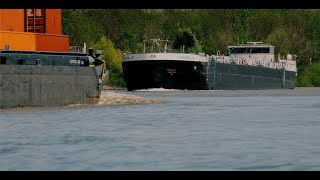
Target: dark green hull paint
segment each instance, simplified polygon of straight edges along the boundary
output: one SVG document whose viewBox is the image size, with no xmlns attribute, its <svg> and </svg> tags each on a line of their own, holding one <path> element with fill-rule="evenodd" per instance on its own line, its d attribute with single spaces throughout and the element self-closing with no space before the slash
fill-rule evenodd
<svg viewBox="0 0 320 180">
<path fill-rule="evenodd" d="M 293 89 L 295 86 L 296 76 L 296 72 L 290 71 L 286 71 L 283 69 L 273 69 L 260 66 L 254 66 L 233 64 L 216 63 L 213 59 L 210 63 L 208 70 L 208 83 L 209 89 L 217 89 L 221 90 L 236 89 L 282 89 L 280 88 Z"/>
</svg>

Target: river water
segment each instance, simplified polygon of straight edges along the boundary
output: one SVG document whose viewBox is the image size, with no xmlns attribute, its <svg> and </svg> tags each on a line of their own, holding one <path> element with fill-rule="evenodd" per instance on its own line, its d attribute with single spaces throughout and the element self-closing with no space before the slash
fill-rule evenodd
<svg viewBox="0 0 320 180">
<path fill-rule="evenodd" d="M 104 91 L 98 105 L 75 105 L 64 107 L 38 108 L 24 108 L 4 109 L 0 110 L 0 170 L 93 170 L 103 171 L 116 170 L 161 170 L 202 170 L 206 171 L 227 170 L 263 170 L 267 171 L 282 170 L 320 170 L 320 88 L 297 88 L 293 90 L 256 90 L 244 91 L 240 90 L 220 91 L 186 91 L 155 89 L 151 90 L 129 92 L 124 90 Z"/>
</svg>

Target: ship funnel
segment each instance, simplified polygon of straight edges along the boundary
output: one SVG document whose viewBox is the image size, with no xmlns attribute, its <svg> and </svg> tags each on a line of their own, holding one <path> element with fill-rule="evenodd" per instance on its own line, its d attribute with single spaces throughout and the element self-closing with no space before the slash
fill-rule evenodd
<svg viewBox="0 0 320 180">
<path fill-rule="evenodd" d="M 99 58 L 102 54 L 102 50 L 96 50 L 96 58 Z"/>
<path fill-rule="evenodd" d="M 90 56 L 93 56 L 93 48 L 90 47 L 89 50 L 89 52 L 88 52 Z"/>
</svg>

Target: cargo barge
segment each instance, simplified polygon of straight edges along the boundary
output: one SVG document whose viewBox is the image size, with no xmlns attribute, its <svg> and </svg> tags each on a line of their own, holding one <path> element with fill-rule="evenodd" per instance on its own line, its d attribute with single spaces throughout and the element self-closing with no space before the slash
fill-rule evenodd
<svg viewBox="0 0 320 180">
<path fill-rule="evenodd" d="M 167 40 L 154 39 L 152 40 L 144 41 L 144 52 L 142 53 L 123 55 L 122 67 L 128 91 L 134 90 L 156 88 L 192 90 L 213 90 L 217 89 L 222 90 L 251 89 L 279 89 L 283 88 L 294 89 L 297 73 L 296 62 L 291 54 L 287 55 L 286 59 L 278 57 L 276 61 L 274 54 L 274 46 L 257 42 L 250 42 L 246 44 L 242 44 L 233 46 L 228 46 L 230 56 L 221 55 L 218 51 L 216 55 L 206 55 L 202 53 L 197 54 L 189 53 L 171 53 L 167 52 L 167 44 L 163 46 L 159 46 L 160 43 L 167 43 Z M 150 49 L 145 46 L 149 44 L 153 44 Z M 162 50 L 160 47 L 164 47 Z"/>
<path fill-rule="evenodd" d="M 94 55 L 93 49 L 89 49 L 89 53 L 81 52 L 69 52 L 69 37 L 61 34 L 61 10 L 57 9 L 0 9 L 0 108 L 7 108 L 33 106 L 62 106 L 72 104 L 94 104 L 98 102 L 100 97 L 103 81 L 107 80 L 105 76 L 106 69 L 101 50 L 97 50 Z"/>
</svg>

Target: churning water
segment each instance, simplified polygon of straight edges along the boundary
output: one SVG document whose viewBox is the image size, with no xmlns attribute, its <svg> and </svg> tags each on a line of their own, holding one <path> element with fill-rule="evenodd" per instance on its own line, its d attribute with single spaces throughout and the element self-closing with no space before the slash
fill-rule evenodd
<svg viewBox="0 0 320 180">
<path fill-rule="evenodd" d="M 20 108 L 0 110 L 0 170 L 320 170 L 320 88 L 298 88 L 294 90 L 203 91 L 151 90 L 130 92 L 124 91 L 104 91 L 99 104 L 95 105 L 76 105 L 64 107 L 40 108 Z"/>
</svg>

